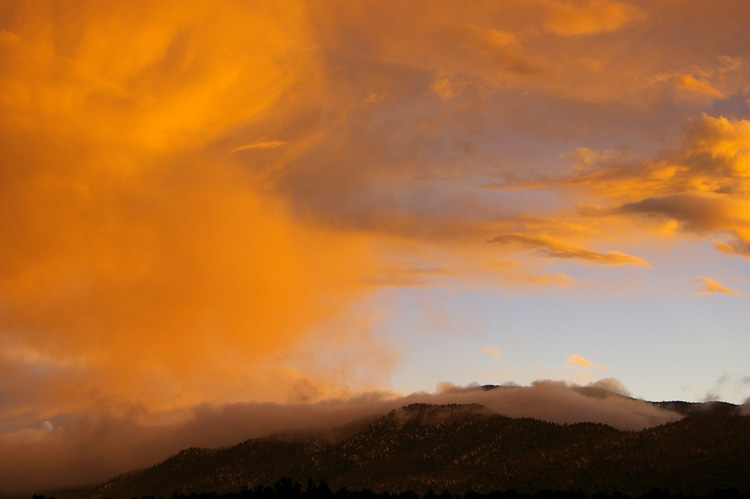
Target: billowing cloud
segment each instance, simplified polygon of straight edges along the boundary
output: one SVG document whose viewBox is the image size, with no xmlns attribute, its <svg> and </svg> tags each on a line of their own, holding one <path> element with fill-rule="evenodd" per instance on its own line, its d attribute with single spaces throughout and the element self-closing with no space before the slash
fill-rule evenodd
<svg viewBox="0 0 750 499">
<path fill-rule="evenodd" d="M 740 293 L 727 288 L 719 283 L 713 280 L 706 277 L 702 277 L 695 282 L 700 285 L 698 292 L 701 294 L 710 294 L 721 293 L 738 296 Z"/>
<path fill-rule="evenodd" d="M 603 390 L 605 396 L 610 393 L 618 394 L 627 397 L 632 397 L 629 391 L 621 381 L 615 378 L 604 378 L 588 385 L 587 388 L 590 388 Z"/>
<path fill-rule="evenodd" d="M 655 38 L 648 7 L 605 0 L 584 2 L 551 1 L 488 3 L 457 11 L 451 3 L 436 3 L 427 16 L 421 5 L 402 6 L 397 22 L 387 1 L 360 9 L 345 2 L 261 7 L 236 4 L 218 10 L 199 2 L 186 9 L 168 2 L 150 6 L 77 4 L 65 13 L 51 4 L 38 9 L 22 2 L 0 10 L 1 96 L 0 199 L 3 351 L 0 368 L 14 386 L 4 387 L 6 427 L 32 414 L 37 426 L 57 410 L 138 399 L 151 408 L 189 405 L 202 400 L 285 399 L 259 381 L 268 359 L 292 350 L 314 330 L 343 335 L 323 325 L 342 316 L 354 301 L 378 287 L 441 286 L 463 280 L 473 285 L 569 286 L 575 279 L 557 270 L 529 264 L 528 254 L 606 266 L 649 267 L 645 259 L 617 250 L 621 233 L 590 215 L 674 222 L 682 232 L 712 236 L 719 251 L 750 257 L 748 225 L 748 121 L 706 115 L 693 121 L 680 152 L 639 161 L 597 152 L 555 117 L 575 115 L 592 131 L 614 116 L 634 90 L 647 101 L 654 74 L 689 74 L 720 89 L 727 98 L 741 91 L 742 58 L 728 50 L 722 32 L 712 33 L 722 51 L 664 55 L 655 47 L 652 59 L 636 59 L 627 73 L 607 71 L 622 60 L 617 52 L 574 35 L 641 36 Z M 571 139 L 584 166 L 570 177 L 537 176 L 546 159 L 522 144 L 546 143 L 555 159 Z M 511 170 L 537 192 L 527 197 L 479 187 Z M 700 6 L 666 22 L 673 31 L 700 19 Z M 569 192 L 599 210 L 564 207 L 558 195 Z"/>
<path fill-rule="evenodd" d="M 102 5 L 83 2 L 72 5 L 63 23 L 53 4 L 45 15 L 26 2 L 1 11 L 0 19 L 7 33 L 1 48 L 0 228 L 1 378 L 0 432 L 13 427 L 23 418 L 41 421 L 61 412 L 138 402 L 151 410 L 190 406 L 201 402 L 262 399 L 282 401 L 296 381 L 279 390 L 262 381 L 279 366 L 265 367 L 269 359 L 294 347 L 313 329 L 343 311 L 363 290 L 361 283 L 372 264 L 365 237 L 303 225 L 294 218 L 287 204 L 264 188 L 250 156 L 229 153 L 252 148 L 265 154 L 281 144 L 267 140 L 249 142 L 244 129 L 262 121 L 307 76 L 316 75 L 318 58 L 305 41 L 307 31 L 299 6 L 235 7 L 241 11 L 214 8 L 199 2 L 187 7 L 167 3 L 136 7 L 126 3 Z M 308 76 L 305 88 L 314 88 Z"/>
</svg>

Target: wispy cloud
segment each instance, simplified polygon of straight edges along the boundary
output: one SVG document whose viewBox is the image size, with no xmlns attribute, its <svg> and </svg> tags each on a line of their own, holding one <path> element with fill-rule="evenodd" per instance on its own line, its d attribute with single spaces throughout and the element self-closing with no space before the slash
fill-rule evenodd
<svg viewBox="0 0 750 499">
<path fill-rule="evenodd" d="M 549 257 L 567 259 L 576 259 L 584 262 L 605 265 L 627 265 L 645 267 L 651 266 L 641 258 L 610 250 L 605 253 L 598 252 L 588 249 L 565 244 L 550 237 L 533 235 L 517 234 L 507 234 L 492 238 L 488 242 L 500 244 L 514 244 L 535 250 Z"/>
<path fill-rule="evenodd" d="M 484 345 L 483 350 L 484 352 L 498 359 L 502 356 L 500 350 L 497 346 L 489 347 Z"/>
<path fill-rule="evenodd" d="M 234 148 L 231 152 L 234 153 L 242 151 L 251 150 L 255 150 L 274 149 L 289 143 L 285 141 L 275 140 L 259 139 L 259 140 L 246 144 Z"/>
<path fill-rule="evenodd" d="M 677 80 L 676 86 L 701 94 L 721 99 L 725 97 L 724 93 L 712 86 L 708 82 L 695 78 L 693 75 L 689 74 L 683 76 Z"/>
<path fill-rule="evenodd" d="M 569 366 L 575 366 L 590 367 L 592 364 L 588 360 L 581 356 L 577 354 L 573 354 L 567 358 L 565 364 Z"/>
<path fill-rule="evenodd" d="M 608 371 L 607 367 L 600 364 L 593 364 L 585 358 L 577 354 L 573 354 L 567 358 L 565 364 L 567 366 L 592 367 L 601 372 Z"/>
<path fill-rule="evenodd" d="M 727 288 L 716 281 L 705 277 L 701 277 L 695 282 L 700 285 L 698 292 L 703 295 L 707 294 L 711 294 L 720 293 L 738 296 L 741 294 L 728 288 Z"/>
</svg>

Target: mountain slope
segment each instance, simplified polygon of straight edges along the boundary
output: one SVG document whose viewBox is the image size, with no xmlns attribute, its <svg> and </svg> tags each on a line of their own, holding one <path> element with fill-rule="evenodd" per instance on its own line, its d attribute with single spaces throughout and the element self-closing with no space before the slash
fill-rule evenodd
<svg viewBox="0 0 750 499">
<path fill-rule="evenodd" d="M 566 490 L 580 489 L 589 493 L 618 490 L 630 494 L 643 493 L 656 487 L 674 492 L 706 494 L 715 488 L 732 488 L 750 492 L 750 417 L 718 414 L 695 417 L 638 432 L 623 432 L 601 424 L 583 423 L 564 426 L 531 419 L 513 419 L 498 415 L 479 405 L 440 405 L 417 404 L 397 409 L 380 418 L 323 434 L 290 434 L 250 440 L 224 450 L 187 449 L 151 468 L 121 476 L 96 488 L 89 497 L 120 499 L 149 495 L 169 497 L 173 493 L 212 491 L 221 493 L 270 484 L 285 476 L 304 484 L 308 478 L 327 480 L 333 490 L 343 487 L 395 492 L 410 489 L 419 492 L 449 490 L 455 492 L 515 489 L 527 493 L 545 489 Z"/>
</svg>

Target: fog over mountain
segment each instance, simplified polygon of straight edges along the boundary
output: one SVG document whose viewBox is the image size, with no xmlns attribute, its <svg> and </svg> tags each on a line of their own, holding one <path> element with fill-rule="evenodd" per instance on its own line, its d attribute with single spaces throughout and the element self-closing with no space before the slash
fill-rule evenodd
<svg viewBox="0 0 750 499">
<path fill-rule="evenodd" d="M 225 494 L 253 491 L 255 497 L 294 497 L 292 484 L 328 481 L 331 490 L 369 490 L 396 495 L 411 490 L 423 495 L 430 490 L 457 493 L 515 490 L 528 496 L 545 490 L 566 491 L 578 490 L 585 494 L 622 492 L 633 497 L 657 489 L 674 494 L 716 495 L 715 490 L 729 490 L 750 493 L 750 419 L 735 405 L 713 402 L 698 404 L 665 402 L 685 414 L 686 418 L 634 432 L 595 423 L 560 424 L 529 418 L 508 418 L 480 404 L 436 404 L 415 403 L 331 429 L 285 432 L 249 440 L 222 449 L 187 448 L 156 465 L 116 477 L 92 489 L 55 492 L 64 499 L 129 499 L 135 497 L 171 497 L 206 492 Z"/>
<path fill-rule="evenodd" d="M 151 465 L 185 448 L 194 447 L 212 448 L 233 445 L 244 440 L 281 432 L 332 428 L 368 417 L 383 415 L 396 408 L 415 403 L 444 404 L 479 404 L 496 413 L 515 418 L 525 417 L 556 423 L 592 422 L 605 424 L 619 430 L 640 430 L 681 419 L 683 415 L 676 411 L 628 396 L 617 380 L 605 380 L 585 387 L 552 381 L 540 381 L 528 386 L 479 386 L 459 387 L 444 383 L 436 393 L 416 393 L 406 396 L 383 393 L 364 394 L 348 399 L 328 400 L 312 404 L 278 404 L 248 403 L 219 406 L 203 405 L 178 413 L 155 415 L 134 408 L 118 413 L 103 411 L 97 417 L 66 415 L 67 423 L 54 427 L 48 421 L 37 429 L 27 429 L 0 436 L 0 493 L 30 493 L 49 489 L 92 485 L 127 471 Z"/>
</svg>

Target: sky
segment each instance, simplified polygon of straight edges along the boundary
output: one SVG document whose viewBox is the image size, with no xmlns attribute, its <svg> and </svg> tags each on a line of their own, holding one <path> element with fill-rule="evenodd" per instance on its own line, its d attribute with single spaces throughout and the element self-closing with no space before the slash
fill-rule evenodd
<svg viewBox="0 0 750 499">
<path fill-rule="evenodd" d="M 313 404 L 328 400 L 359 400 L 366 394 L 397 398 L 416 392 L 437 393 L 452 385 L 563 382 L 569 387 L 606 383 L 639 399 L 744 402 L 750 394 L 750 59 L 749 4 L 743 0 L 519 0 L 460 3 L 446 1 L 186 2 L 4 1 L 0 7 L 0 444 L 20 449 L 115 420 L 137 426 L 182 420 L 198 408 L 251 404 Z"/>
</svg>

